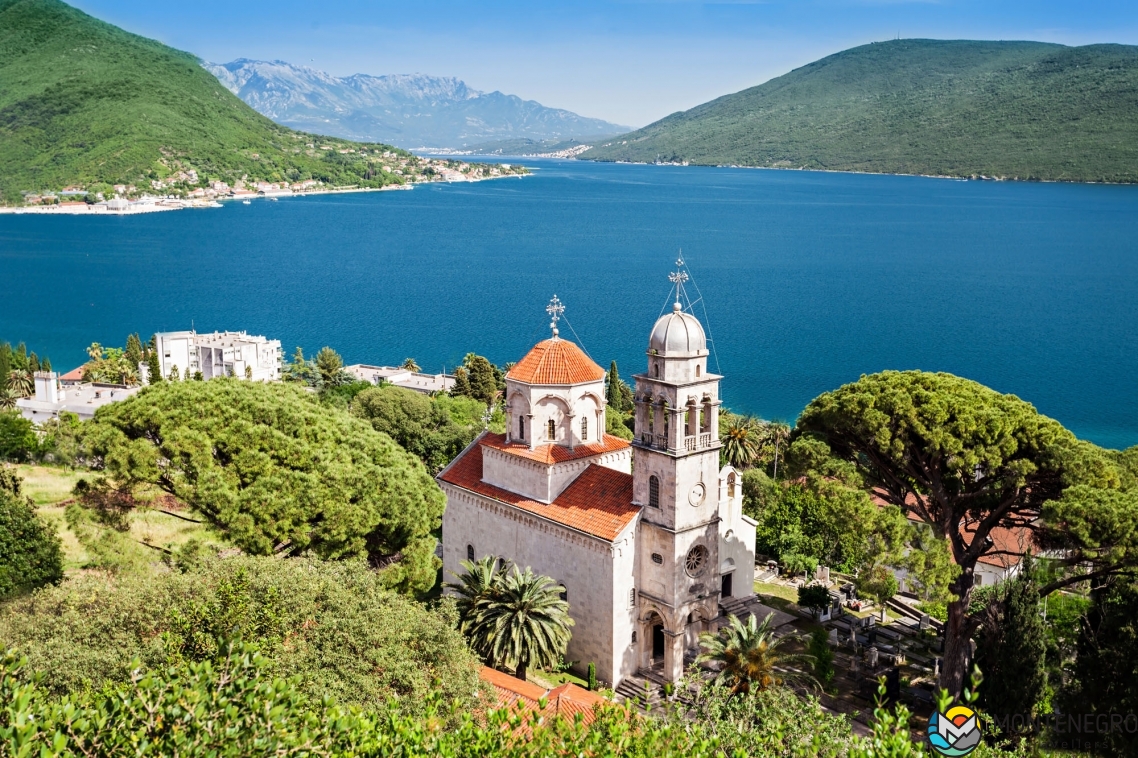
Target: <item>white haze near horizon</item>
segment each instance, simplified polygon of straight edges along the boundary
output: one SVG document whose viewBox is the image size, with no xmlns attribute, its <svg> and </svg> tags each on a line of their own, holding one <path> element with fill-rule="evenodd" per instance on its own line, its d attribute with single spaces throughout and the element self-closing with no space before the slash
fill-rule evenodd
<svg viewBox="0 0 1138 758">
<path fill-rule="evenodd" d="M 336 75 L 416 73 L 458 78 L 477 91 L 497 90 L 585 116 L 639 127 L 672 113 L 757 84 L 832 53 L 861 44 L 902 36 L 948 39 L 1027 39 L 1074 44 L 1102 42 L 1138 43 L 1138 4 L 1103 0 L 1075 4 L 1054 0 L 797 0 L 700 2 L 615 0 L 570 3 L 555 0 L 536 6 L 510 0 L 474 4 L 453 0 L 420 0 L 416 2 L 371 2 L 367 0 L 329 0 L 316 7 L 298 0 L 280 0 L 272 5 L 201 0 L 191 4 L 155 3 L 150 0 L 71 0 L 74 5 L 99 18 L 215 62 L 244 58 L 287 61 Z"/>
</svg>

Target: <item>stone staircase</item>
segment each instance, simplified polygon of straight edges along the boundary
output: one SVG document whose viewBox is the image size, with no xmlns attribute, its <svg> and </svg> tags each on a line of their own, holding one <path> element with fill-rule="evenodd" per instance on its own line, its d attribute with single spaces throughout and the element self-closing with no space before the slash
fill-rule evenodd
<svg viewBox="0 0 1138 758">
<path fill-rule="evenodd" d="M 614 693 L 616 702 L 621 703 L 627 703 L 642 711 L 647 711 L 657 709 L 664 703 L 662 667 L 658 669 L 643 669 L 638 672 L 623 679 L 618 685 Z"/>
</svg>

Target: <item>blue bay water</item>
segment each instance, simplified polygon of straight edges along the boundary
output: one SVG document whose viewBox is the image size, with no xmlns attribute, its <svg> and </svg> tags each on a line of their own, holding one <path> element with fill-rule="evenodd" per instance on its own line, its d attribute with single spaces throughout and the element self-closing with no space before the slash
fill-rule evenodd
<svg viewBox="0 0 1138 758">
<path fill-rule="evenodd" d="M 544 307 L 554 292 L 565 302 L 573 333 L 599 364 L 617 360 L 626 379 L 642 368 L 649 329 L 667 303 L 669 271 L 680 247 L 701 293 L 724 382 L 725 401 L 732 409 L 791 421 L 813 396 L 868 373 L 890 368 L 950 371 L 1024 398 L 1083 437 L 1114 448 L 1138 444 L 1138 187 L 962 182 L 910 177 L 530 161 L 536 176 L 479 183 L 419 186 L 412 191 L 321 196 L 120 218 L 0 216 L 0 339 L 25 341 L 63 370 L 79 364 L 90 342 L 121 345 L 130 331 L 243 329 L 281 339 L 287 353 L 332 345 L 350 362 L 391 364 L 413 355 L 426 370 L 451 369 L 470 350 L 502 363 L 516 360 L 549 331 Z"/>
</svg>

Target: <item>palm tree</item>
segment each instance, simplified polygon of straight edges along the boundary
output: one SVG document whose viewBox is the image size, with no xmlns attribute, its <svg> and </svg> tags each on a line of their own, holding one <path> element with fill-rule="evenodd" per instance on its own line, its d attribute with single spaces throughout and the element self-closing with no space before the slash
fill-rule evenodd
<svg viewBox="0 0 1138 758">
<path fill-rule="evenodd" d="M 16 408 L 16 401 L 21 397 L 10 388 L 2 388 L 0 391 L 0 410 L 10 410 Z"/>
<path fill-rule="evenodd" d="M 459 583 L 447 585 L 459 594 L 460 627 L 474 652 L 482 657 L 492 666 L 514 666 L 517 679 L 525 680 L 529 666 L 548 668 L 556 665 L 566 648 L 570 638 L 570 628 L 574 623 L 568 614 L 568 602 L 561 597 L 564 589 L 547 576 L 535 575 L 529 567 L 523 571 L 501 565 L 490 556 L 473 563 L 464 562 L 465 573 L 459 576 Z"/>
<path fill-rule="evenodd" d="M 103 349 L 100 343 L 95 342 L 88 347 L 86 351 L 91 361 L 99 361 L 103 356 Z"/>
<path fill-rule="evenodd" d="M 404 360 L 402 364 L 402 368 L 409 371 L 414 372 L 420 372 L 421 370 L 420 366 L 416 362 L 414 358 L 409 357 Z"/>
<path fill-rule="evenodd" d="M 750 692 L 752 688 L 760 690 L 783 684 L 801 683 L 816 686 L 817 682 L 810 673 L 790 667 L 812 663 L 813 656 L 788 652 L 784 648 L 788 642 L 801 640 L 795 635 L 774 637 L 770 614 L 760 624 L 752 614 L 745 623 L 734 616 L 729 617 L 729 623 L 716 635 L 705 633 L 700 636 L 701 653 L 696 660 L 697 664 L 708 662 L 720 664 L 713 681 L 731 687 L 735 694 Z"/>
<path fill-rule="evenodd" d="M 785 445 L 789 438 L 791 432 L 790 428 L 786 423 L 779 421 L 771 421 L 766 424 L 763 433 L 766 443 L 774 446 L 774 461 L 773 478 L 777 479 L 777 474 L 780 446 Z"/>
<path fill-rule="evenodd" d="M 34 390 L 34 380 L 31 372 L 25 370 L 13 369 L 9 373 L 8 389 L 15 393 L 19 397 L 28 397 L 32 395 Z"/>
<path fill-rule="evenodd" d="M 492 556 L 486 556 L 476 562 L 464 561 L 460 564 L 464 569 L 463 573 L 455 576 L 459 579 L 459 583 L 447 583 L 446 587 L 456 592 L 458 596 L 457 607 L 460 620 L 459 628 L 462 633 L 466 634 L 476 626 L 478 612 L 492 595 L 501 581 L 505 572 L 505 566 L 497 559 Z M 484 658 L 489 657 L 484 651 L 475 650 Z"/>
<path fill-rule="evenodd" d="M 723 446 L 724 455 L 727 463 L 733 467 L 741 469 L 751 467 L 759 454 L 758 425 L 752 417 L 746 416 L 733 416 L 730 420 L 724 435 Z"/>
</svg>

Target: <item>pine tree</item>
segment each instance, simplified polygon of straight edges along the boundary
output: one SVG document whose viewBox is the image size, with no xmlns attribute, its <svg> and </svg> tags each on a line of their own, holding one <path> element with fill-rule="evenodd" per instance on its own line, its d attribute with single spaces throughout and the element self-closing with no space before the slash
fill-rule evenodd
<svg viewBox="0 0 1138 758">
<path fill-rule="evenodd" d="M 45 356 L 41 361 L 41 370 L 49 373 L 52 369 L 51 363 L 49 358 Z"/>
<path fill-rule="evenodd" d="M 976 663 L 983 675 L 980 691 L 982 705 L 998 724 L 1004 718 L 1019 714 L 1026 717 L 1034 712 L 1043 695 L 1046 682 L 1045 664 L 1046 630 L 1040 611 L 1039 587 L 1033 576 L 1029 558 L 1024 564 L 1019 574 L 1003 586 L 985 611 L 977 641 Z"/>
<path fill-rule="evenodd" d="M 132 368 L 137 371 L 139 365 L 143 360 L 143 349 L 139 335 L 137 333 L 128 335 L 124 356 Z"/>
<path fill-rule="evenodd" d="M 610 409 L 618 411 L 623 411 L 623 399 L 620 392 L 620 384 L 621 382 L 616 361 L 611 362 L 606 379 L 606 400 Z"/>
<path fill-rule="evenodd" d="M 151 349 L 147 351 L 148 384 L 154 384 L 164 381 L 161 372 L 161 368 L 159 358 L 156 350 Z"/>
<path fill-rule="evenodd" d="M 8 379 L 12 366 L 12 352 L 10 344 L 7 342 L 0 344 L 0 393 L 4 390 L 8 389 Z"/>
<path fill-rule="evenodd" d="M 471 388 L 467 372 L 465 368 L 460 366 L 455 371 L 455 383 L 450 393 L 453 397 L 472 397 Z"/>
<path fill-rule="evenodd" d="M 1082 620 L 1077 645 L 1077 659 L 1072 671 L 1073 679 L 1067 710 L 1072 713 L 1115 714 L 1132 714 L 1138 712 L 1138 617 L 1134 614 L 1138 603 L 1138 582 L 1132 577 L 1120 577 L 1092 591 L 1093 603 Z M 1111 730 L 1105 734 L 1096 734 L 1094 739 L 1103 743 L 1106 748 L 1101 755 L 1138 755 L 1138 735 L 1131 731 Z"/>
<path fill-rule="evenodd" d="M 41 369 L 40 361 L 35 352 L 31 352 L 28 358 L 28 371 L 32 373 L 39 372 Z"/>
<path fill-rule="evenodd" d="M 489 406 L 494 403 L 499 393 L 499 379 L 500 371 L 484 357 L 478 355 L 470 354 L 466 357 L 465 365 L 469 382 L 470 396 L 479 400 Z"/>
<path fill-rule="evenodd" d="M 19 342 L 11 358 L 11 369 L 22 370 L 27 370 L 27 352 L 25 343 Z"/>
</svg>

